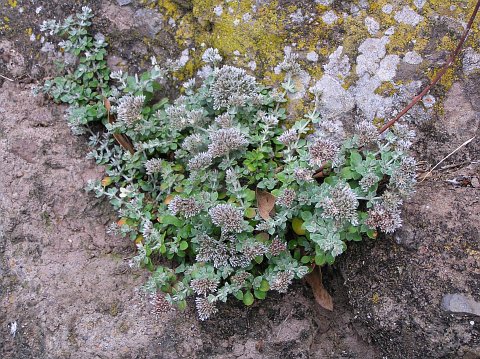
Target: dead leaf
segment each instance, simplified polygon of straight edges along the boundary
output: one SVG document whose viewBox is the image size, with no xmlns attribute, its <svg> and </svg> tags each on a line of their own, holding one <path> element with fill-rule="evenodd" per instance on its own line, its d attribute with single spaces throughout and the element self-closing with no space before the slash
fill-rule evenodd
<svg viewBox="0 0 480 359">
<path fill-rule="evenodd" d="M 315 267 L 311 273 L 306 276 L 306 281 L 311 287 L 313 291 L 316 302 L 321 306 L 329 311 L 333 311 L 333 299 L 324 287 L 322 280 L 322 273 L 319 267 Z"/>
<path fill-rule="evenodd" d="M 114 133 L 113 135 L 116 140 L 121 146 L 127 150 L 133 155 L 135 152 L 133 145 L 130 140 L 126 135 Z M 113 115 L 111 114 L 110 109 L 111 111 L 111 106 L 110 101 L 106 98 L 104 98 L 104 105 L 107 111 L 107 117 L 110 124 L 111 124 L 115 123 L 115 119 Z"/>
<path fill-rule="evenodd" d="M 274 209 L 276 197 L 274 196 L 270 193 L 266 191 L 258 190 L 258 188 L 256 189 L 256 193 L 257 205 L 259 214 L 264 220 L 268 220 L 271 219 L 271 215 L 274 215 L 275 213 Z"/>
</svg>

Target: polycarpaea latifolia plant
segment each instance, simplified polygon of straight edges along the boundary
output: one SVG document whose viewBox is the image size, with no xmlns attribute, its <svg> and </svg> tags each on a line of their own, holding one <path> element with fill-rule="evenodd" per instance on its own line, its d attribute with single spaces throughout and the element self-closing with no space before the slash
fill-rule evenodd
<svg viewBox="0 0 480 359">
<path fill-rule="evenodd" d="M 335 123 L 321 118 L 319 112 L 320 101 L 313 101 L 311 110 L 301 119 L 292 119 L 286 107 L 288 92 L 294 91 L 291 78 L 300 67 L 296 56 L 289 54 L 280 66 L 286 73 L 285 82 L 277 88 L 266 87 L 243 69 L 222 64 L 222 57 L 216 49 L 208 48 L 203 55 L 204 66 L 195 78 L 184 83 L 183 93 L 173 102 L 152 100 L 161 89 L 160 85 L 178 65 L 173 60 L 162 67 L 153 59 L 151 71 L 133 76 L 123 72 L 109 72 L 105 63 L 106 43 L 90 36 L 87 31 L 92 13 L 85 7 L 82 13 L 61 23 L 46 22 L 42 29 L 67 38 L 59 44 L 64 50 L 78 57 L 78 67 L 74 72 L 47 82 L 40 90 L 70 105 L 68 121 L 76 134 L 91 132 L 89 157 L 106 168 L 106 177 L 101 181 L 90 181 L 87 187 L 99 196 L 107 197 L 121 218 L 107 230 L 132 238 L 138 250 L 131 265 L 149 268 L 151 275 L 144 288 L 152 294 L 157 313 L 174 307 L 185 308 L 187 297 L 194 296 L 199 318 L 204 321 L 217 311 L 217 304 L 232 296 L 251 306 L 255 299 L 264 299 L 270 291 L 286 292 L 292 281 L 304 277 L 316 266 L 331 264 L 345 251 L 350 241 L 360 241 L 365 236 L 375 238 L 378 230 L 391 233 L 401 226 L 400 211 L 403 199 L 412 192 L 415 182 L 415 161 L 407 152 L 415 134 L 405 126 L 397 124 L 381 137 L 373 123 L 362 121 L 356 125 L 354 135 L 346 137 Z M 133 154 L 117 143 L 113 134 L 125 136 L 133 144 Z M 107 131 L 94 134 L 89 128 L 91 121 L 104 121 Z M 105 98 L 111 104 L 110 111 L 115 121 L 108 120 Z"/>
</svg>

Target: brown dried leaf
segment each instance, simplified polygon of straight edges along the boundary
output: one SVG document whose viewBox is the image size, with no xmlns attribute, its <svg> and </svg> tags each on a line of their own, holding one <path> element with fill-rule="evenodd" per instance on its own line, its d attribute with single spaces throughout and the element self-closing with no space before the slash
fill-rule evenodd
<svg viewBox="0 0 480 359">
<path fill-rule="evenodd" d="M 114 133 L 113 135 L 116 140 L 121 146 L 127 150 L 132 154 L 136 153 L 135 152 L 134 148 L 130 140 L 126 135 L 122 134 L 116 134 Z M 110 101 L 106 98 L 104 98 L 103 102 L 105 107 L 107 111 L 107 117 L 110 124 L 114 124 L 115 120 L 114 116 L 111 114 L 110 109 L 111 111 L 111 106 Z"/>
<path fill-rule="evenodd" d="M 107 111 L 108 115 L 110 115 L 111 107 L 110 101 L 106 98 L 104 98 L 103 103 L 104 101 L 104 105 Z"/>
<path fill-rule="evenodd" d="M 272 217 L 270 216 L 275 214 L 274 208 L 276 197 L 271 194 L 271 193 L 257 189 L 256 191 L 256 195 L 258 211 L 259 215 L 265 220 L 268 220 Z"/>
<path fill-rule="evenodd" d="M 311 287 L 313 291 L 314 296 L 317 303 L 324 308 L 330 311 L 333 311 L 333 299 L 324 287 L 322 280 L 322 273 L 319 267 L 315 267 L 311 273 L 306 276 L 306 281 Z"/>
</svg>

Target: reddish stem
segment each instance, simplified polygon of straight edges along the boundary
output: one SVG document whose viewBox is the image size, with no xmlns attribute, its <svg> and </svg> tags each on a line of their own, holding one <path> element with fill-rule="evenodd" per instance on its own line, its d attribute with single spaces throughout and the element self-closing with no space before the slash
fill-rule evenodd
<svg viewBox="0 0 480 359">
<path fill-rule="evenodd" d="M 480 0 L 478 0 L 476 5 L 461 39 L 456 48 L 452 53 L 448 61 L 431 82 L 421 93 L 414 97 L 410 103 L 394 118 L 385 124 L 379 131 L 380 134 L 384 132 L 403 116 L 428 93 L 433 86 L 438 82 L 447 71 L 454 62 L 460 51 L 467 37 L 478 12 L 480 7 Z"/>
</svg>

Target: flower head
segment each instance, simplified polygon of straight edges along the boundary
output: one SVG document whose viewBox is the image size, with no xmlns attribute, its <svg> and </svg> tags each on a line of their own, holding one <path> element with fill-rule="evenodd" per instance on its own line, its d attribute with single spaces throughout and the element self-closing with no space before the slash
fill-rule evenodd
<svg viewBox="0 0 480 359">
<path fill-rule="evenodd" d="M 247 74 L 245 70 L 231 66 L 224 66 L 221 68 L 214 71 L 215 77 L 210 89 L 213 100 L 213 106 L 216 111 L 222 108 L 228 108 L 234 106 L 244 106 L 247 102 L 252 101 L 256 98 L 257 90 L 257 84 L 255 78 Z"/>
<path fill-rule="evenodd" d="M 186 150 L 188 152 L 193 153 L 197 152 L 204 146 L 204 142 L 205 142 L 201 135 L 197 134 L 193 134 L 186 137 L 185 138 L 182 144 L 182 149 Z"/>
<path fill-rule="evenodd" d="M 229 204 L 220 204 L 213 207 L 208 212 L 214 224 L 222 229 L 223 232 L 228 233 L 239 233 L 243 231 L 244 227 L 244 220 L 243 216 L 242 211 L 236 208 Z"/>
<path fill-rule="evenodd" d="M 289 146 L 295 143 L 298 139 L 297 131 L 295 129 L 291 128 L 278 137 L 278 141 L 287 146 Z"/>
<path fill-rule="evenodd" d="M 162 167 L 162 160 L 158 158 L 153 158 L 151 159 L 146 161 L 145 164 L 146 173 L 150 175 L 152 175 L 161 171 Z"/>
<path fill-rule="evenodd" d="M 272 290 L 276 290 L 281 293 L 286 293 L 294 277 L 294 274 L 290 271 L 283 271 L 275 274 L 269 281 L 270 289 Z"/>
<path fill-rule="evenodd" d="M 364 120 L 355 125 L 355 132 L 357 136 L 358 140 L 358 146 L 365 146 L 378 141 L 379 137 L 378 129 L 369 121 Z"/>
<path fill-rule="evenodd" d="M 285 189 L 283 193 L 277 198 L 276 203 L 284 207 L 288 207 L 287 208 L 291 207 L 292 204 L 296 197 L 296 194 L 294 190 L 290 189 Z"/>
<path fill-rule="evenodd" d="M 195 279 L 191 280 L 190 285 L 190 286 L 195 292 L 198 295 L 206 296 L 209 292 L 214 292 L 217 290 L 219 282 L 218 279 L 201 278 L 199 279 Z"/>
<path fill-rule="evenodd" d="M 314 181 L 313 180 L 313 174 L 311 170 L 309 170 L 302 168 L 296 168 L 294 171 L 294 176 L 297 181 L 306 182 Z"/>
<path fill-rule="evenodd" d="M 407 194 L 413 192 L 413 187 L 416 182 L 416 160 L 412 157 L 404 157 L 401 161 L 400 165 L 394 170 L 390 179 L 390 185 L 397 189 L 402 193 Z"/>
<path fill-rule="evenodd" d="M 386 233 L 391 233 L 401 226 L 402 223 L 400 214 L 400 210 L 397 208 L 388 208 L 382 203 L 381 203 L 374 206 L 368 213 L 368 217 L 364 224 L 372 228 L 381 228 L 379 229 Z"/>
<path fill-rule="evenodd" d="M 251 277 L 251 274 L 247 272 L 243 271 L 237 271 L 235 274 L 230 277 L 231 281 L 231 283 L 239 287 L 243 287 L 248 279 Z"/>
<path fill-rule="evenodd" d="M 221 127 L 219 128 L 227 128 L 232 127 L 233 123 L 233 120 L 232 115 L 229 114 L 229 113 L 225 113 L 215 118 L 215 122 Z"/>
<path fill-rule="evenodd" d="M 368 191 L 373 185 L 377 184 L 380 179 L 375 173 L 369 172 L 359 181 L 360 186 L 364 192 L 368 192 Z"/>
<path fill-rule="evenodd" d="M 339 221 L 344 220 L 348 220 L 355 226 L 358 222 L 357 214 L 356 210 L 359 204 L 355 194 L 347 183 L 339 183 L 330 190 L 330 196 L 321 201 L 322 208 L 324 210 L 322 214 L 324 218 L 331 218 Z"/>
<path fill-rule="evenodd" d="M 172 199 L 168 205 L 168 210 L 174 215 L 181 214 L 188 218 L 192 217 L 200 213 L 203 209 L 203 205 L 199 203 L 193 198 L 184 198 L 177 196 Z"/>
<path fill-rule="evenodd" d="M 227 128 L 225 129 L 221 129 L 210 134 L 210 138 L 211 142 L 208 147 L 208 153 L 214 158 L 221 157 L 227 155 L 232 151 L 240 149 L 248 145 L 248 141 L 244 134 L 240 130 L 236 128 Z"/>
<path fill-rule="evenodd" d="M 218 310 L 216 307 L 214 302 L 209 301 L 209 299 L 204 297 L 197 297 L 195 300 L 197 312 L 200 320 L 203 321 L 207 319 L 214 314 L 218 312 Z"/>
<path fill-rule="evenodd" d="M 406 125 L 405 125 L 397 123 L 392 126 L 392 131 L 395 135 L 397 137 L 395 145 L 397 149 L 402 150 L 402 151 L 407 149 L 411 147 L 412 143 L 412 142 L 415 138 L 415 131 L 408 129 L 410 128 Z"/>
<path fill-rule="evenodd" d="M 336 160 L 340 150 L 337 144 L 330 140 L 326 139 L 318 138 L 310 145 L 309 150 L 309 162 L 312 167 L 319 167 L 323 166 L 327 162 L 331 161 L 333 162 Z"/>
<path fill-rule="evenodd" d="M 118 121 L 123 122 L 128 125 L 131 125 L 140 119 L 141 119 L 141 113 L 145 99 L 143 95 L 139 96 L 127 95 L 119 99 L 117 107 L 117 111 Z"/>
<path fill-rule="evenodd" d="M 153 310 L 155 315 L 158 316 L 169 312 L 173 310 L 173 306 L 169 303 L 164 294 L 156 293 L 153 297 L 150 303 L 154 306 Z"/>
<path fill-rule="evenodd" d="M 196 261 L 203 262 L 213 262 L 214 268 L 219 268 L 227 265 L 229 259 L 228 248 L 226 244 L 221 241 L 213 239 L 207 235 L 199 235 L 197 239 L 199 246 L 196 257 Z"/>
<path fill-rule="evenodd" d="M 269 253 L 273 256 L 277 256 L 282 252 L 286 250 L 287 248 L 285 241 L 280 240 L 277 235 L 277 237 L 274 238 L 268 248 Z"/>
<path fill-rule="evenodd" d="M 198 171 L 206 168 L 211 165 L 212 161 L 212 157 L 210 153 L 206 152 L 201 152 L 196 155 L 190 159 L 187 166 L 192 171 Z"/>
</svg>

